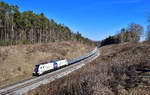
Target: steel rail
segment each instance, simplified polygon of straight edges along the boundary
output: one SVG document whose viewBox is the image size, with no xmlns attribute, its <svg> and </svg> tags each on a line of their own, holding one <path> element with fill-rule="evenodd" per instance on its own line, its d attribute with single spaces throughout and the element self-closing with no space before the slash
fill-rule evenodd
<svg viewBox="0 0 150 95">
<path fill-rule="evenodd" d="M 39 77 L 32 77 L 29 79 L 24 80 L 17 83 L 13 84 L 3 87 L 0 88 L 0 95 L 14 95 L 18 94 L 19 95 L 25 93 L 30 90 L 32 89 L 28 89 L 28 86 L 32 86 L 33 84 L 33 87 L 29 87 L 33 89 L 41 85 L 42 84 L 46 84 L 66 75 L 77 69 L 78 69 L 85 65 L 84 63 L 90 63 L 88 62 L 94 60 L 95 59 L 99 56 L 99 53 L 97 47 L 93 50 L 93 51 L 84 56 L 77 58 L 71 61 L 69 61 L 69 64 L 72 64 L 68 66 L 53 72 L 43 75 Z M 43 81 L 44 79 L 49 79 L 44 81 Z M 89 61 L 87 62 L 85 61 Z M 17 92 L 18 90 L 19 92 Z M 77 64 L 74 64 L 75 63 Z M 20 88 L 20 91 L 19 90 Z"/>
</svg>

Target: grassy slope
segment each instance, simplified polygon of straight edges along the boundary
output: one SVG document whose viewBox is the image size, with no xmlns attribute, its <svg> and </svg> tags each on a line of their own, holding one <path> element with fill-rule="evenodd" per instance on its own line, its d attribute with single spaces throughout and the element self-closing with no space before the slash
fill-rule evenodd
<svg viewBox="0 0 150 95">
<path fill-rule="evenodd" d="M 9 46 L 5 47 L 0 47 L 0 84 L 1 86 L 4 85 L 12 83 L 32 76 L 33 69 L 35 65 L 36 64 L 40 64 L 38 63 L 43 62 L 51 60 L 57 60 L 66 58 L 69 60 L 78 57 L 87 53 L 94 48 L 80 43 L 74 42 L 56 42 L 54 43 L 44 44 L 26 45 Z"/>
<path fill-rule="evenodd" d="M 101 56 L 97 59 L 86 66 L 72 73 L 67 76 L 55 81 L 51 83 L 40 87 L 26 94 L 29 95 L 105 95 L 149 95 L 150 93 L 149 87 L 150 85 L 150 78 L 144 76 L 150 76 L 150 72 L 147 70 L 150 70 L 150 44 L 146 43 L 122 43 L 124 44 L 106 46 L 101 48 L 100 47 Z"/>
</svg>

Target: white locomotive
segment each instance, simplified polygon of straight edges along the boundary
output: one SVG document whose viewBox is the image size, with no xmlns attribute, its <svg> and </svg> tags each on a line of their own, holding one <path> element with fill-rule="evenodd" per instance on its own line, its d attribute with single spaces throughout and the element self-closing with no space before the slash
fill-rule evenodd
<svg viewBox="0 0 150 95">
<path fill-rule="evenodd" d="M 37 65 L 36 64 L 34 70 L 33 75 L 35 76 L 44 74 L 44 73 L 52 71 L 65 66 L 69 65 L 68 61 L 65 59 L 63 60 L 57 61 L 53 61 L 41 63 Z"/>
</svg>

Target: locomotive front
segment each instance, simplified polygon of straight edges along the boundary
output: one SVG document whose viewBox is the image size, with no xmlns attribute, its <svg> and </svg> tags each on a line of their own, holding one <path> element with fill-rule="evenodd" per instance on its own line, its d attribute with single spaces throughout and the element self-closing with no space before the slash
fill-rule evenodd
<svg viewBox="0 0 150 95">
<path fill-rule="evenodd" d="M 39 66 L 40 65 L 35 65 L 34 72 L 33 71 L 33 76 L 36 76 L 40 74 L 38 74 Z"/>
</svg>

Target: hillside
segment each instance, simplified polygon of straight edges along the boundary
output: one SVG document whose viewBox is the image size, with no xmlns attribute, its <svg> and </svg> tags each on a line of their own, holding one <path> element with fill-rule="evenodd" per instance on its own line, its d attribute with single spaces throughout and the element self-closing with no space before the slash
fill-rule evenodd
<svg viewBox="0 0 150 95">
<path fill-rule="evenodd" d="M 52 83 L 45 85 L 42 86 L 26 94 L 27 95 L 149 95 L 150 93 L 149 89 L 150 83 L 150 44 L 148 43 L 124 43 L 120 44 L 112 45 L 102 47 L 99 49 L 100 51 L 101 56 L 97 59 L 86 66 L 72 73 L 65 77 L 55 81 Z"/>
<path fill-rule="evenodd" d="M 7 46 L 1 46 L 0 49 L 0 84 L 1 86 L 4 85 L 8 84 L 24 79 L 31 77 L 35 65 L 41 63 L 39 62 L 43 62 L 53 60 L 57 60 L 66 58 L 66 59 L 70 60 L 77 57 L 81 56 L 87 53 L 91 50 L 93 49 L 93 47 L 83 44 L 75 42 L 68 42 L 64 41 L 66 42 L 57 42 L 45 44 L 26 45 Z"/>
</svg>

